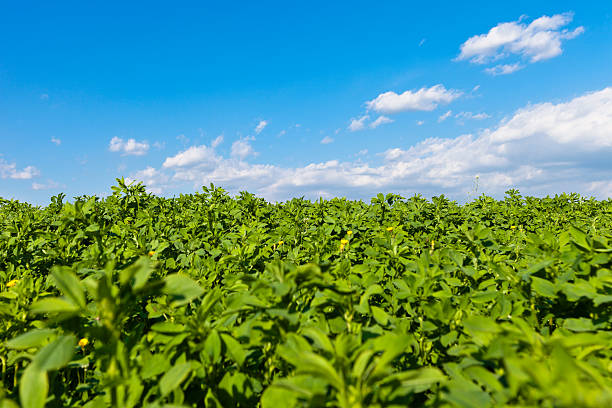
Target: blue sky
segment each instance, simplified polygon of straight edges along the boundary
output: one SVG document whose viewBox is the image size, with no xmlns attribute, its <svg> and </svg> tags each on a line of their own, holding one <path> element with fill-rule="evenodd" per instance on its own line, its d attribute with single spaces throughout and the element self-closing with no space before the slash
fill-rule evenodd
<svg viewBox="0 0 612 408">
<path fill-rule="evenodd" d="M 45 205 L 51 196 L 63 191 L 70 197 L 85 194 L 107 195 L 117 176 L 144 181 L 150 191 L 167 196 L 196 191 L 212 182 L 233 193 L 246 190 L 271 200 L 341 196 L 366 200 L 379 192 L 448 196 L 461 202 L 477 193 L 501 197 L 509 187 L 537 196 L 571 191 L 603 199 L 612 196 L 612 55 L 612 5 L 608 2 L 470 2 L 470 8 L 458 2 L 353 2 L 280 2 L 232 3 L 185 2 L 171 8 L 167 2 L 9 2 L 3 3 L 0 23 L 0 149 L 0 196 Z"/>
</svg>

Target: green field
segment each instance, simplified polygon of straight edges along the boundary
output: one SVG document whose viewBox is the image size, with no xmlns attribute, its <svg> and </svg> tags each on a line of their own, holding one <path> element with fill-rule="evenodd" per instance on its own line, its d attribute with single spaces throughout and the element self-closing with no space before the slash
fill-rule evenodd
<svg viewBox="0 0 612 408">
<path fill-rule="evenodd" d="M 430 199 L 379 195 L 369 203 L 338 198 L 313 202 L 302 199 L 273 204 L 245 192 L 233 197 L 213 185 L 199 193 L 169 199 L 146 194 L 143 185 L 127 185 L 120 179 L 108 198 L 78 197 L 68 204 L 60 194 L 46 208 L 0 199 L 0 407 L 273 407 L 485 407 L 489 406 L 612 407 L 612 200 L 600 201 L 567 194 L 544 198 L 523 197 L 511 189 L 502 201 L 482 196 L 462 206 L 441 196 Z"/>
</svg>

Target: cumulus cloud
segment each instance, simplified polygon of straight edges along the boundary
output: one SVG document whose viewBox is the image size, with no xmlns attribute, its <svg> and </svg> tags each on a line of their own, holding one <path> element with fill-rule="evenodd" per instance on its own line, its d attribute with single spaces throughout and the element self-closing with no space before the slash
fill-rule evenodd
<svg viewBox="0 0 612 408">
<path fill-rule="evenodd" d="M 268 124 L 269 123 L 265 120 L 261 120 L 257 125 L 255 129 L 255 133 L 258 134 L 260 134 Z"/>
<path fill-rule="evenodd" d="M 217 157 L 213 147 L 211 147 L 204 145 L 192 146 L 174 156 L 166 158 L 163 164 L 163 168 L 183 167 L 198 163 L 199 164 L 205 163 L 214 164 Z"/>
<path fill-rule="evenodd" d="M 14 163 L 8 163 L 7 161 L 0 157 L 0 177 L 4 179 L 8 178 L 13 179 L 22 180 L 31 179 L 41 174 L 40 172 L 36 167 L 32 166 L 27 166 L 21 170 L 17 169 L 17 165 Z"/>
<path fill-rule="evenodd" d="M 168 175 L 163 172 L 156 169 L 153 167 L 149 166 L 144 169 L 139 171 L 138 171 L 125 180 L 129 183 L 136 181 L 143 182 L 146 187 L 147 191 L 156 194 L 162 194 L 164 190 L 169 187 L 168 183 L 169 179 Z"/>
<path fill-rule="evenodd" d="M 511 118 L 503 122 L 490 136 L 492 140 L 498 143 L 504 143 L 524 139 L 531 139 L 546 140 L 565 148 L 572 147 L 581 150 L 594 150 L 612 147 L 612 87 L 608 87 L 600 91 L 590 93 L 577 97 L 566 103 L 544 103 L 528 106 L 520 110 Z"/>
<path fill-rule="evenodd" d="M 528 24 L 523 23 L 523 17 L 516 21 L 500 23 L 491 29 L 485 34 L 475 35 L 464 42 L 460 47 L 460 53 L 456 60 L 468 60 L 472 63 L 483 64 L 502 59 L 512 55 L 517 56 L 532 63 L 556 57 L 562 53 L 562 42 L 574 38 L 584 32 L 584 28 L 581 26 L 571 30 L 564 28 L 573 20 L 573 13 L 568 12 L 551 16 L 543 16 L 534 20 Z M 498 75 L 514 72 L 521 68 L 517 63 L 508 65 L 499 65 L 486 71 Z"/>
<path fill-rule="evenodd" d="M 139 142 L 132 138 L 125 140 L 121 138 L 117 137 L 113 137 L 109 144 L 109 150 L 113 152 L 120 152 L 124 155 L 137 155 L 135 156 L 145 155 L 148 151 L 150 147 L 148 143 L 143 141 Z"/>
<path fill-rule="evenodd" d="M 441 104 L 446 104 L 451 102 L 461 96 L 461 92 L 453 89 L 447 90 L 441 83 L 428 88 L 424 87 L 416 91 L 409 90 L 399 94 L 391 91 L 380 94 L 373 100 L 366 102 L 368 109 L 381 113 L 388 114 L 392 114 L 404 111 L 431 111 L 437 108 Z"/>
<path fill-rule="evenodd" d="M 293 167 L 251 163 L 237 156 L 224 157 L 213 150 L 187 165 L 181 166 L 165 166 L 160 170 L 146 169 L 142 176 L 157 174 L 157 179 L 166 178 L 169 188 L 186 183 L 196 188 L 213 182 L 235 193 L 246 189 L 270 200 L 285 200 L 299 195 L 315 199 L 322 194 L 355 198 L 369 198 L 379 192 L 395 192 L 406 196 L 418 193 L 428 196 L 444 194 L 454 199 L 465 200 L 472 189 L 474 178 L 479 175 L 479 192 L 501 197 L 508 188 L 518 188 L 523 194 L 544 195 L 571 191 L 603 198 L 609 197 L 612 191 L 611 167 L 609 161 L 612 150 L 612 87 L 583 95 L 561 103 L 543 103 L 526 106 L 493 127 L 477 134 L 467 134 L 452 138 L 429 138 L 408 147 L 396 147 L 377 154 L 379 162 L 345 161 L 333 160 Z M 165 161 L 175 161 L 183 152 Z"/>
<path fill-rule="evenodd" d="M 249 156 L 255 155 L 256 154 L 249 142 L 253 138 L 247 138 L 243 139 L 240 139 L 232 143 L 231 150 L 231 157 L 238 158 L 242 160 Z"/>
</svg>

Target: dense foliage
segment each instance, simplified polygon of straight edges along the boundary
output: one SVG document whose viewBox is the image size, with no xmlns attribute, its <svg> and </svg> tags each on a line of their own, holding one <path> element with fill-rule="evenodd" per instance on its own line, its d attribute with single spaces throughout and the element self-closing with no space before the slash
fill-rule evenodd
<svg viewBox="0 0 612 408">
<path fill-rule="evenodd" d="M 369 203 L 340 199 L 312 202 L 300 198 L 274 205 L 245 192 L 234 198 L 212 185 L 201 193 L 168 199 L 147 194 L 142 185 L 127 185 L 121 179 L 108 198 L 80 197 L 68 204 L 60 194 L 45 208 L 0 199 L 0 407 L 176 407 L 180 406 L 243 407 L 369 407 L 416 406 L 439 407 L 534 406 L 612 407 L 612 203 L 563 194 L 552 198 L 523 197 L 511 189 L 502 202 L 485 196 L 461 206 L 441 196 L 428 201 L 418 196 L 407 199 L 394 195 L 379 195 Z"/>
</svg>

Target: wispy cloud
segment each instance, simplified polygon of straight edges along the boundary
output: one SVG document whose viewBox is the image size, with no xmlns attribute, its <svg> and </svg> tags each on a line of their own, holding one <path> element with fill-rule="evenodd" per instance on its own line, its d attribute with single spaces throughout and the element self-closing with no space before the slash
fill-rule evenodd
<svg viewBox="0 0 612 408">
<path fill-rule="evenodd" d="M 381 125 L 385 124 L 392 123 L 394 120 L 387 117 L 380 115 L 376 120 L 371 123 L 370 123 L 369 127 L 373 129 L 378 127 Z"/>
<path fill-rule="evenodd" d="M 452 115 L 452 111 L 450 110 L 447 111 L 447 112 L 440 116 L 439 115 L 438 122 L 442 122 L 446 120 L 446 119 Z"/>
<path fill-rule="evenodd" d="M 37 191 L 44 190 L 50 190 L 62 188 L 65 188 L 65 185 L 63 185 L 53 180 L 48 180 L 47 182 L 43 183 L 33 182 L 32 185 L 32 189 Z"/>
<path fill-rule="evenodd" d="M 61 140 L 59 138 L 51 137 L 51 142 L 57 145 L 60 145 L 61 144 Z"/>
<path fill-rule="evenodd" d="M 488 114 L 483 112 L 479 113 L 475 113 L 467 111 L 463 111 L 465 112 L 460 112 L 455 115 L 455 118 L 462 119 L 466 119 L 481 120 L 485 119 L 490 118 L 490 114 L 489 116 Z"/>
<path fill-rule="evenodd" d="M 334 139 L 328 136 L 326 136 L 319 142 L 322 144 L 329 144 L 335 141 L 334 140 Z"/>
<path fill-rule="evenodd" d="M 394 120 L 382 115 L 373 121 L 369 122 L 370 116 L 366 114 L 359 118 L 355 118 L 351 119 L 348 129 L 353 132 L 363 130 L 367 128 L 374 129 L 382 125 L 394 122 Z"/>
<path fill-rule="evenodd" d="M 364 115 L 359 118 L 355 118 L 351 119 L 348 129 L 353 132 L 357 131 L 364 130 L 366 126 L 366 122 L 369 118 L 369 115 Z"/>
<path fill-rule="evenodd" d="M 489 68 L 485 68 L 484 72 L 493 76 L 506 75 L 513 73 L 524 68 L 524 66 L 517 62 L 513 64 L 499 64 Z"/>
<path fill-rule="evenodd" d="M 265 120 L 261 120 L 257 125 L 255 128 L 255 132 L 256 134 L 260 134 L 268 124 L 269 123 Z"/>
<path fill-rule="evenodd" d="M 125 140 L 121 138 L 117 137 L 113 137 L 109 144 L 109 150 L 112 152 L 120 152 L 124 155 L 134 155 L 138 156 L 143 155 L 147 153 L 150 147 L 148 143 L 144 141 L 139 142 L 132 138 Z"/>
<path fill-rule="evenodd" d="M 399 94 L 391 91 L 380 94 L 373 100 L 366 102 L 368 109 L 381 113 L 390 114 L 406 111 L 431 111 L 437 108 L 441 104 L 447 104 L 461 96 L 462 92 L 453 89 L 447 90 L 443 85 L 439 84 L 428 88 L 422 88 L 415 91 L 409 90 Z"/>
</svg>

